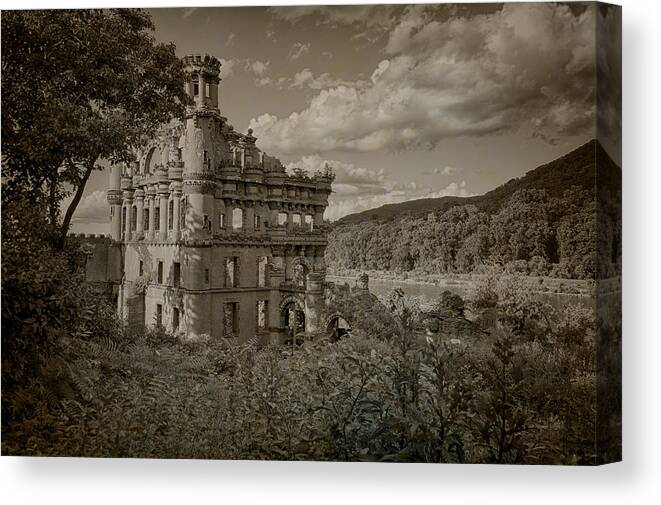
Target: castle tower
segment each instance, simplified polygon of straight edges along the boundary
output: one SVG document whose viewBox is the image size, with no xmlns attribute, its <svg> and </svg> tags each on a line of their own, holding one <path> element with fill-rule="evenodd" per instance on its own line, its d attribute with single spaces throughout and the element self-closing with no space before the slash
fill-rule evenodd
<svg viewBox="0 0 661 505">
<path fill-rule="evenodd" d="M 107 200 L 110 206 L 111 228 L 111 238 L 115 241 L 119 241 L 121 238 L 121 228 L 122 196 L 121 185 L 122 165 L 118 164 L 114 164 L 110 166 L 109 187 L 107 193 Z"/>
<path fill-rule="evenodd" d="M 212 236 L 214 216 L 214 197 L 217 187 L 215 173 L 228 149 L 223 149 L 224 141 L 220 134 L 222 129 L 223 119 L 218 108 L 218 85 L 220 81 L 219 75 L 221 63 L 217 58 L 207 55 L 191 55 L 184 58 L 187 76 L 186 90 L 195 103 L 186 112 L 184 136 L 180 145 L 183 155 L 183 193 L 186 199 L 186 211 L 185 220 L 187 224 L 186 234 L 190 238 L 203 239 Z"/>
</svg>

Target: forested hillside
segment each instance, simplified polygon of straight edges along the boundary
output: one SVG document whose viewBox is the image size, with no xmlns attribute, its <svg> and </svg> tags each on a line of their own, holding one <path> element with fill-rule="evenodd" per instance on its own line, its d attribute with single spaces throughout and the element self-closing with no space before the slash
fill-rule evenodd
<svg viewBox="0 0 661 505">
<path fill-rule="evenodd" d="M 559 159 L 530 171 L 522 178 L 514 179 L 482 196 L 467 198 L 445 198 L 429 200 L 417 200 L 383 207 L 347 217 L 336 223 L 330 235 L 327 259 L 330 269 L 391 270 L 401 272 L 413 271 L 438 274 L 459 272 L 464 273 L 472 272 L 486 264 L 497 263 L 516 273 L 572 278 L 613 277 L 619 270 L 621 261 L 620 168 L 611 161 L 596 141 L 591 141 Z M 601 184 L 598 200 L 595 191 L 595 173 L 598 165 Z"/>
</svg>

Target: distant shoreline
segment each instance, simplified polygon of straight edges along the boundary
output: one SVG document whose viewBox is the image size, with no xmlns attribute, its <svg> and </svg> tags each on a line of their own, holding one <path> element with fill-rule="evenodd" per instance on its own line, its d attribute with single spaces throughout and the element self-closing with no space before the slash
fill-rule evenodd
<svg viewBox="0 0 661 505">
<path fill-rule="evenodd" d="M 354 270 L 341 270 L 329 269 L 326 276 L 350 282 L 355 280 L 363 272 L 367 274 L 371 280 L 411 286 L 423 286 L 436 287 L 453 291 L 470 291 L 478 280 L 484 278 L 486 274 L 428 274 L 412 272 L 402 274 L 388 271 L 368 270 L 364 271 Z M 579 296 L 594 296 L 598 283 L 591 279 L 569 279 L 550 277 L 517 275 L 513 274 L 503 274 L 509 277 L 514 277 L 527 284 L 532 292 L 543 294 L 555 294 Z M 600 292 L 614 292 L 621 290 L 621 282 L 620 278 L 600 280 Z"/>
</svg>

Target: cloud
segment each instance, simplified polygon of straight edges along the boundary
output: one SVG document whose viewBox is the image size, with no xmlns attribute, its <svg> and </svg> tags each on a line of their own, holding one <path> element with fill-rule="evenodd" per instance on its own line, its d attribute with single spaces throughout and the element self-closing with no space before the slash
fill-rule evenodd
<svg viewBox="0 0 661 505">
<path fill-rule="evenodd" d="M 460 171 L 462 169 L 455 167 L 450 166 L 447 166 L 443 167 L 437 167 L 433 170 L 433 174 L 436 175 L 450 176 Z"/>
<path fill-rule="evenodd" d="M 96 190 L 81 199 L 72 218 L 72 222 L 91 223 L 100 223 L 109 222 L 110 208 L 106 198 L 106 192 L 101 190 Z M 63 208 L 66 209 L 72 198 L 67 198 L 62 204 Z"/>
<path fill-rule="evenodd" d="M 234 73 L 234 65 L 236 64 L 236 60 L 232 59 L 226 59 L 220 58 L 221 66 L 221 76 L 224 78 L 231 77 Z"/>
<path fill-rule="evenodd" d="M 416 182 L 398 183 L 388 178 L 383 169 L 375 170 L 357 167 L 353 164 L 334 160 L 325 159 L 318 155 L 303 156 L 299 161 L 287 164 L 286 168 L 290 171 L 294 168 L 300 168 L 311 174 L 322 169 L 328 164 L 333 170 L 336 176 L 325 217 L 332 220 L 338 219 L 346 215 L 392 203 L 397 203 L 420 198 L 436 198 L 444 196 L 459 196 L 463 197 L 472 196 L 468 189 L 465 181 L 451 183 L 440 189 L 421 188 Z"/>
<path fill-rule="evenodd" d="M 339 86 L 350 86 L 362 88 L 366 85 L 365 81 L 347 81 L 342 79 L 334 78 L 328 73 L 325 73 L 315 76 L 311 70 L 306 68 L 296 74 L 293 78 L 289 80 L 289 88 L 300 88 L 305 86 L 311 89 L 318 90 Z"/>
<path fill-rule="evenodd" d="M 289 53 L 289 60 L 294 61 L 300 58 L 303 54 L 308 53 L 311 45 L 310 43 L 295 42 L 292 46 Z"/>
<path fill-rule="evenodd" d="M 227 37 L 225 44 L 225 47 L 232 47 L 234 44 L 234 40 L 235 42 L 236 35 L 234 32 L 230 32 L 228 36 Z"/>
<path fill-rule="evenodd" d="M 433 148 L 444 139 L 462 136 L 476 137 L 515 131 L 522 129 L 549 141 L 562 137 L 584 133 L 593 127 L 595 118 L 594 43 L 594 7 L 575 15 L 566 5 L 546 3 L 528 4 L 511 3 L 494 12 L 469 17 L 457 15 L 439 17 L 433 5 L 410 5 L 391 29 L 385 49 L 386 58 L 373 69 L 370 85 L 361 88 L 344 82 L 329 89 L 321 88 L 304 109 L 284 117 L 267 114 L 252 119 L 250 123 L 265 150 L 298 155 L 332 150 L 363 151 Z"/>
<path fill-rule="evenodd" d="M 333 54 L 331 52 L 327 51 L 322 51 L 321 55 L 326 58 L 331 59 L 333 58 Z"/>
<path fill-rule="evenodd" d="M 277 40 L 275 31 L 269 31 L 266 31 L 266 35 L 267 39 L 273 41 L 271 42 L 276 42 Z"/>
<path fill-rule="evenodd" d="M 247 66 L 255 75 L 259 76 L 263 76 L 268 70 L 269 64 L 270 66 L 270 61 L 264 62 L 257 60 L 247 62 Z"/>
<path fill-rule="evenodd" d="M 394 5 L 358 5 L 328 6 L 318 5 L 316 6 L 294 6 L 272 7 L 269 10 L 274 19 L 295 24 L 307 17 L 314 17 L 317 25 L 327 24 L 332 25 L 360 25 L 370 27 L 387 27 L 393 24 L 397 16 L 402 10 L 402 6 Z"/>
</svg>

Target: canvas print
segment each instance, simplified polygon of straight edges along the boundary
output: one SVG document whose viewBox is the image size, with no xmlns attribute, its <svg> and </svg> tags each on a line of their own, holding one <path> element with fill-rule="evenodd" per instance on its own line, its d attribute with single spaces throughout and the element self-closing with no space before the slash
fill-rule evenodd
<svg viewBox="0 0 661 505">
<path fill-rule="evenodd" d="M 2 18 L 2 455 L 35 456 L 577 465 L 597 465 L 621 460 L 621 8 L 592 2 L 73 10 L 5 10 Z"/>
</svg>

